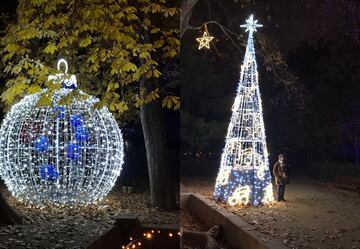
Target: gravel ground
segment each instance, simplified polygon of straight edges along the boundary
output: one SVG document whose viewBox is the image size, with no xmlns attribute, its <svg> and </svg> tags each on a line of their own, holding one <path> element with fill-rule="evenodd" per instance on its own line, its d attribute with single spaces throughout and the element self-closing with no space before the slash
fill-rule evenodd
<svg viewBox="0 0 360 249">
<path fill-rule="evenodd" d="M 258 208 L 253 207 L 241 208 L 236 208 L 221 204 L 225 208 L 241 217 L 269 238 L 277 238 L 290 248 L 299 249 L 315 249 L 319 248 L 324 249 L 360 249 L 360 194 L 334 189 L 319 183 L 306 179 L 292 179 L 291 184 L 287 185 L 285 196 L 286 202 L 277 202 L 272 205 Z M 186 178 L 181 180 L 185 188 L 181 190 L 200 193 L 211 200 L 215 181 L 215 178 Z"/>
<path fill-rule="evenodd" d="M 0 189 L 5 196 L 8 202 L 24 219 L 24 224 L 22 225 L 0 227 L 0 249 L 15 249 L 19 248 L 40 249 L 47 249 L 52 248 L 57 249 L 68 248 L 75 249 L 84 248 L 93 241 L 100 235 L 112 227 L 116 218 L 121 215 L 137 215 L 142 222 L 156 224 L 174 224 L 178 223 L 179 212 L 168 212 L 149 207 L 150 197 L 148 192 L 127 194 L 121 194 L 119 190 L 115 189 L 102 201 L 96 205 L 90 205 L 86 207 L 61 208 L 57 207 L 47 207 L 42 209 L 29 207 L 19 202 L 12 197 L 5 188 Z"/>
</svg>

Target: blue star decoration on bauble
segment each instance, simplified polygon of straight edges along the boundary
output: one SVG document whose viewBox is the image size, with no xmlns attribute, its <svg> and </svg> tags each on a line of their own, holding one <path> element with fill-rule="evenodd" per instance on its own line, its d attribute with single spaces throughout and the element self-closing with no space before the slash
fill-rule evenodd
<svg viewBox="0 0 360 249">
<path fill-rule="evenodd" d="M 81 126 L 77 127 L 76 128 L 75 133 L 75 137 L 78 142 L 85 142 L 89 141 L 90 137 L 90 133 L 88 128 Z"/>
<path fill-rule="evenodd" d="M 49 147 L 49 142 L 48 138 L 44 136 L 41 136 L 37 138 L 34 142 L 34 146 L 35 150 L 41 153 L 46 152 L 48 151 Z"/>
<path fill-rule="evenodd" d="M 82 115 L 78 114 L 72 114 L 70 120 L 71 126 L 75 128 L 79 126 L 82 126 L 84 123 Z"/>
<path fill-rule="evenodd" d="M 39 173 L 40 173 L 40 177 L 45 180 L 50 180 L 52 181 L 57 179 L 59 175 L 52 164 L 47 164 L 49 165 L 45 165 L 41 166 Z"/>
<path fill-rule="evenodd" d="M 67 146 L 67 157 L 75 161 L 80 158 L 81 154 L 81 147 L 79 145 L 72 143 Z"/>
</svg>

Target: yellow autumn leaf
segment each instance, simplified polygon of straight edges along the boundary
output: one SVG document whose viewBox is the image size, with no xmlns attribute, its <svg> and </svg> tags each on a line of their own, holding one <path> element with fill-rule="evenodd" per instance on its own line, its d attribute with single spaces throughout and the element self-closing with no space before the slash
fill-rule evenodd
<svg viewBox="0 0 360 249">
<path fill-rule="evenodd" d="M 145 59 L 150 57 L 150 53 L 146 52 L 147 51 L 142 51 L 139 55 L 139 57 Z"/>
<path fill-rule="evenodd" d="M 27 90 L 29 94 L 33 94 L 41 91 L 42 89 L 40 86 L 36 85 L 31 85 Z"/>
<path fill-rule="evenodd" d="M 175 110 L 179 110 L 180 108 L 180 100 L 174 107 L 173 109 Z"/>
<path fill-rule="evenodd" d="M 151 34 L 155 34 L 161 31 L 160 28 L 153 28 L 150 32 Z"/>
<path fill-rule="evenodd" d="M 154 42 L 154 48 L 159 48 L 163 46 L 165 42 L 163 42 L 165 41 L 161 39 Z"/>
<path fill-rule="evenodd" d="M 153 76 L 157 78 L 159 78 L 161 74 L 160 71 L 159 72 L 156 68 L 153 72 Z"/>
<path fill-rule="evenodd" d="M 151 25 L 151 21 L 147 18 L 143 20 L 143 22 L 144 26 L 149 27 Z"/>
<path fill-rule="evenodd" d="M 87 60 L 88 64 L 89 62 L 94 63 L 97 61 L 97 54 L 96 53 L 92 53 L 88 58 Z"/>
<path fill-rule="evenodd" d="M 180 108 L 180 98 L 177 96 L 166 96 L 162 101 L 162 107 L 164 108 L 166 107 L 168 109 L 172 109 L 172 107 L 175 111 L 176 110 Z"/>
<path fill-rule="evenodd" d="M 110 104 L 109 108 L 110 110 L 111 111 L 115 111 L 115 105 L 114 104 Z"/>
<path fill-rule="evenodd" d="M 45 48 L 43 51 L 45 53 L 50 54 L 54 54 L 54 53 L 57 49 L 57 47 L 54 43 L 50 42 Z"/>
<path fill-rule="evenodd" d="M 124 64 L 121 68 L 123 71 L 128 72 L 130 71 L 135 72 L 137 69 L 137 67 L 134 63 L 128 62 Z"/>
<path fill-rule="evenodd" d="M 92 38 L 89 36 L 88 35 L 85 39 L 81 40 L 80 44 L 79 42 L 79 47 L 86 47 L 90 45 L 92 41 Z"/>
<path fill-rule="evenodd" d="M 16 44 L 10 43 L 11 44 L 7 44 L 4 50 L 10 52 L 17 52 L 15 51 L 19 50 L 20 46 Z"/>
<path fill-rule="evenodd" d="M 126 17 L 128 21 L 138 20 L 136 19 L 138 19 L 137 15 L 136 15 L 132 13 L 128 14 L 127 13 Z"/>
<path fill-rule="evenodd" d="M 123 113 L 123 112 L 128 110 L 128 106 L 124 101 L 120 101 L 116 106 L 119 112 L 122 113 Z"/>
<path fill-rule="evenodd" d="M 137 99 L 137 101 L 135 103 L 135 105 L 137 108 L 141 106 L 145 103 L 145 100 L 141 98 Z"/>
<path fill-rule="evenodd" d="M 33 38 L 36 37 L 37 33 L 37 31 L 34 27 L 30 27 L 32 28 L 25 29 L 19 32 L 18 35 L 21 40 L 28 40 Z"/>
<path fill-rule="evenodd" d="M 174 49 L 172 49 L 168 51 L 163 54 L 163 55 L 165 58 L 170 57 L 170 58 L 176 56 L 178 52 Z"/>
<path fill-rule="evenodd" d="M 4 56 L 3 56 L 2 60 L 4 61 L 2 62 L 5 62 L 13 57 L 14 53 L 12 52 L 10 53 L 9 53 Z"/>
</svg>

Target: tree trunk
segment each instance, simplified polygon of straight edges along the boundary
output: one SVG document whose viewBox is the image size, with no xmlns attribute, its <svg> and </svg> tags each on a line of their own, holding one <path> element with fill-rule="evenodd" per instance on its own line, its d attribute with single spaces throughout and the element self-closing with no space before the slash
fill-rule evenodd
<svg viewBox="0 0 360 249">
<path fill-rule="evenodd" d="M 5 225 L 12 225 L 17 224 L 22 222 L 21 219 L 16 213 L 6 202 L 2 194 L 0 192 L 0 226 Z"/>
<path fill-rule="evenodd" d="M 176 207 L 174 178 L 170 170 L 171 165 L 168 161 L 168 154 L 166 132 L 163 112 L 160 101 L 154 101 L 144 105 L 140 109 L 140 116 L 144 137 L 146 152 L 149 176 L 151 195 L 151 200 L 152 206 L 169 210 L 173 210 Z"/>
</svg>

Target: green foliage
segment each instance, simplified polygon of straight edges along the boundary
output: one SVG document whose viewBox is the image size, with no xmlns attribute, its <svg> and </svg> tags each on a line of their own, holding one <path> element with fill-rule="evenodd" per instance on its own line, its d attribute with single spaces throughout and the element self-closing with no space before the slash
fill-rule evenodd
<svg viewBox="0 0 360 249">
<path fill-rule="evenodd" d="M 197 49 L 192 49 L 191 43 L 182 43 L 181 78 L 183 79 L 182 86 L 182 100 L 183 102 L 181 114 L 181 136 L 182 148 L 187 151 L 194 151 L 211 152 L 218 151 L 219 147 L 223 145 L 225 135 L 231 113 L 231 107 L 236 89 L 237 83 L 237 75 L 232 73 L 227 70 L 217 71 L 214 60 L 205 57 L 203 54 L 197 54 Z"/>
<path fill-rule="evenodd" d="M 69 61 L 69 72 L 78 75 L 79 88 L 100 98 L 99 106 L 105 105 L 123 117 L 128 118 L 136 112 L 136 108 L 158 98 L 163 98 L 166 103 L 170 99 L 172 104 L 165 104 L 166 108 L 178 108 L 179 98 L 168 92 L 161 92 L 164 82 L 162 78 L 162 66 L 160 62 L 165 62 L 179 53 L 178 25 L 179 9 L 165 0 L 152 1 L 148 0 L 127 1 L 127 0 L 86 1 L 64 0 L 20 0 L 17 11 L 17 21 L 9 26 L 5 36 L 1 38 L 2 56 L 2 64 L 6 73 L 10 76 L 6 84 L 7 89 L 1 96 L 2 100 L 6 105 L 10 105 L 25 94 L 37 92 L 45 87 L 50 88 L 50 95 L 44 97 L 41 103 L 46 104 L 54 88 L 52 83 L 47 82 L 47 76 L 51 73 L 56 73 L 54 67 L 61 56 Z M 146 84 L 139 84 L 142 80 Z"/>
<path fill-rule="evenodd" d="M 228 123 L 224 120 L 219 121 L 215 120 L 209 121 L 189 114 L 186 110 L 182 110 L 181 115 L 181 137 L 184 147 L 185 152 L 190 149 L 196 152 L 213 152 L 218 150 L 218 146 L 223 144 L 224 139 L 226 130 Z"/>
</svg>

